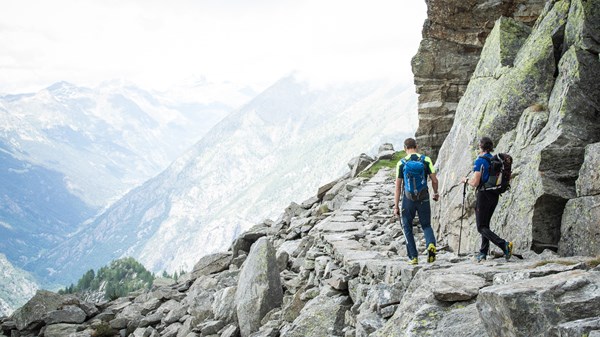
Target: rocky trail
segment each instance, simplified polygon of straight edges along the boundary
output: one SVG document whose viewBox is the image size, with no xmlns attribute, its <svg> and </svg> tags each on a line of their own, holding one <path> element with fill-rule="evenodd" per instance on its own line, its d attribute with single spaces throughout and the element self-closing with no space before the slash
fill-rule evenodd
<svg viewBox="0 0 600 337">
<path fill-rule="evenodd" d="M 74 336 L 194 337 L 199 336 L 241 337 L 342 336 L 581 336 L 598 336 L 600 332 L 600 271 L 597 260 L 584 257 L 561 258 L 549 251 L 539 254 L 523 252 L 524 260 L 497 258 L 476 264 L 472 254 L 459 257 L 443 245 L 444 238 L 439 238 L 437 261 L 431 264 L 423 262 L 415 266 L 408 264 L 402 231 L 397 218 L 392 216 L 394 181 L 390 169 L 381 169 L 372 179 L 354 178 L 352 173 L 320 189 L 318 195 L 299 205 L 292 203 L 277 221 L 265 221 L 239 236 L 228 252 L 205 256 L 198 261 L 193 272 L 183 275 L 177 283 L 170 284 L 157 281 L 151 290 L 103 303 L 87 303 L 75 297 L 40 290 L 33 299 L 11 316 L 0 320 L 0 336 Z M 424 240 L 417 224 L 415 231 L 418 249 L 424 252 Z"/>
</svg>

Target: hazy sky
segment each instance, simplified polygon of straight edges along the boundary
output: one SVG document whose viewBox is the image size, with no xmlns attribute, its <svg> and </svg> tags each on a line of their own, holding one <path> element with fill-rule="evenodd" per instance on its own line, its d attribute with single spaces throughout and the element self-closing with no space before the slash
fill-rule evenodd
<svg viewBox="0 0 600 337">
<path fill-rule="evenodd" d="M 216 82 L 229 81 L 263 87 L 294 71 L 314 81 L 353 80 L 386 77 L 397 79 L 412 78 L 409 61 L 417 49 L 426 12 L 425 0 L 168 0 L 3 0 L 0 16 L 0 93 L 15 93 L 35 91 L 62 80 L 93 87 L 106 80 L 121 79 L 133 82 L 147 89 L 163 90 L 177 83 L 203 77 Z"/>
</svg>

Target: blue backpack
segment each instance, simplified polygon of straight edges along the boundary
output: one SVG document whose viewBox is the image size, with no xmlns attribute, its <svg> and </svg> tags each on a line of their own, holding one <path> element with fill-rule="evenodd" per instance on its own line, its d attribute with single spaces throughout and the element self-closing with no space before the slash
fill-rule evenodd
<svg viewBox="0 0 600 337">
<path fill-rule="evenodd" d="M 413 201 L 420 201 L 428 198 L 428 192 L 425 168 L 425 156 L 421 155 L 416 161 L 412 156 L 409 160 L 401 159 L 403 166 L 403 171 L 405 195 L 408 198 Z"/>
</svg>

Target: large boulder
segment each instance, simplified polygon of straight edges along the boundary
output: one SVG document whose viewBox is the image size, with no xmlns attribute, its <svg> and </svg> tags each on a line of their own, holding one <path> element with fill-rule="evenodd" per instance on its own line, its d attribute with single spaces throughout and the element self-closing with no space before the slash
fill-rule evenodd
<svg viewBox="0 0 600 337">
<path fill-rule="evenodd" d="M 331 297 L 321 294 L 307 303 L 301 311 L 299 316 L 295 319 L 291 325 L 281 331 L 281 337 L 309 337 L 332 336 L 336 336 L 340 335 L 344 325 L 345 312 L 350 308 L 348 296 L 339 296 Z"/>
<path fill-rule="evenodd" d="M 215 253 L 202 257 L 196 264 L 192 272 L 192 278 L 194 279 L 204 275 L 208 275 L 226 270 L 231 262 L 232 258 L 232 254 L 226 253 Z"/>
<path fill-rule="evenodd" d="M 277 307 L 280 307 L 283 301 L 283 293 L 274 249 L 270 241 L 266 237 L 262 237 L 254 243 L 240 273 L 235 297 L 236 309 L 240 330 L 241 336 L 246 337 L 259 330 L 263 318 L 268 312 Z"/>
<path fill-rule="evenodd" d="M 83 323 L 86 318 L 86 314 L 80 307 L 70 305 L 63 308 L 59 310 L 55 310 L 48 312 L 44 319 L 45 323 L 49 325 L 59 323 Z"/>
<path fill-rule="evenodd" d="M 458 335 L 465 336 L 485 336 L 485 330 L 477 314 L 465 319 L 466 312 L 476 312 L 474 301 L 480 289 L 484 287 L 486 283 L 482 276 L 464 273 L 459 268 L 446 270 L 437 271 L 429 270 L 420 270 L 411 281 L 394 314 L 381 329 L 375 332 L 373 336 L 385 337 L 396 336 L 420 336 L 429 334 L 433 336 L 452 336 L 457 332 L 463 331 Z M 488 273 L 484 267 L 477 271 L 483 274 Z"/>
<path fill-rule="evenodd" d="M 355 177 L 374 161 L 371 157 L 363 153 L 360 156 L 353 159 L 348 164 L 351 169 L 351 177 Z"/>
<path fill-rule="evenodd" d="M 22 330 L 33 328 L 37 325 L 40 325 L 44 320 L 48 312 L 57 310 L 62 306 L 64 299 L 62 296 L 55 293 L 43 290 L 38 290 L 32 299 L 31 299 L 22 307 L 16 310 L 11 316 L 12 319 L 16 324 L 17 329 Z"/>
<path fill-rule="evenodd" d="M 481 290 L 477 299 L 477 306 L 486 329 L 491 336 L 502 336 L 529 337 L 555 335 L 559 324 L 589 318 L 597 318 L 600 314 L 600 272 L 588 272 L 577 270 L 568 272 L 501 285 L 488 287 Z"/>
</svg>

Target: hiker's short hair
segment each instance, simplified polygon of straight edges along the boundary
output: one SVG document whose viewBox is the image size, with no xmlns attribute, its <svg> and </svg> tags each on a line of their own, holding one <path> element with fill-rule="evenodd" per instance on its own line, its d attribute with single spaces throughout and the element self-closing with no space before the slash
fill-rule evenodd
<svg viewBox="0 0 600 337">
<path fill-rule="evenodd" d="M 479 146 L 483 151 L 488 152 L 492 152 L 494 149 L 494 145 L 492 140 L 488 137 L 482 137 L 479 141 Z"/>
<path fill-rule="evenodd" d="M 415 149 L 417 148 L 417 144 L 415 139 L 411 138 L 407 138 L 404 142 L 404 147 L 407 149 Z"/>
</svg>

